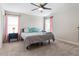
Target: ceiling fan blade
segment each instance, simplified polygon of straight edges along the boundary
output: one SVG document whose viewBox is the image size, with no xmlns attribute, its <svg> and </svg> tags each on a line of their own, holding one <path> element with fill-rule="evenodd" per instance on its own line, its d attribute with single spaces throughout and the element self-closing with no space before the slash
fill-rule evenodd
<svg viewBox="0 0 79 59">
<path fill-rule="evenodd" d="M 33 11 L 39 9 L 37 8 L 35 9 L 31 10 Z"/>
<path fill-rule="evenodd" d="M 39 7 L 41 7 L 33 3 L 30 3 L 35 6 Z"/>
<path fill-rule="evenodd" d="M 43 7 L 43 9 L 51 10 L 53 9 L 49 8 Z"/>
<path fill-rule="evenodd" d="M 48 4 L 49 3 L 45 3 L 41 6 L 44 6 Z"/>
</svg>

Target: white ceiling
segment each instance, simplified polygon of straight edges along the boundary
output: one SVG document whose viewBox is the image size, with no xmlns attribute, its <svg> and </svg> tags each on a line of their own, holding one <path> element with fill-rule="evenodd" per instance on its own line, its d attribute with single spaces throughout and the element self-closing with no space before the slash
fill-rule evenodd
<svg viewBox="0 0 79 59">
<path fill-rule="evenodd" d="M 29 3 L 0 3 L 0 5 L 3 9 L 8 11 L 15 12 L 23 13 L 31 15 L 43 16 L 47 16 L 51 14 L 49 13 L 53 13 L 53 14 L 61 8 L 64 4 L 65 3 L 48 3 L 46 6 L 46 7 L 51 8 L 53 9 L 51 11 L 47 10 L 44 10 L 42 14 L 39 10 L 31 11 L 33 9 L 38 7 L 32 5 Z"/>
</svg>

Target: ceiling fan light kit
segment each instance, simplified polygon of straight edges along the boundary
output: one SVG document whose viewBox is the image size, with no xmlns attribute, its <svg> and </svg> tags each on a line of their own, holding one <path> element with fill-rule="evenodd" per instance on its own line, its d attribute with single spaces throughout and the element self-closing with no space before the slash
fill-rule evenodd
<svg viewBox="0 0 79 59">
<path fill-rule="evenodd" d="M 43 11 L 43 8 L 38 8 L 39 11 Z"/>
</svg>

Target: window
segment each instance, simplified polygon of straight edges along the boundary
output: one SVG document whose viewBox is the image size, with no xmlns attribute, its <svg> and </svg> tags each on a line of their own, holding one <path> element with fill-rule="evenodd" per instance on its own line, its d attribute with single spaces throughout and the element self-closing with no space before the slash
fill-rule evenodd
<svg viewBox="0 0 79 59">
<path fill-rule="evenodd" d="M 11 33 L 15 32 L 13 33 L 18 33 L 18 16 L 16 16 L 8 15 L 7 18 L 7 34 Z"/>
<path fill-rule="evenodd" d="M 45 22 L 45 30 L 46 32 L 50 32 L 50 19 L 46 19 Z"/>
<path fill-rule="evenodd" d="M 53 21 L 53 16 L 52 16 L 49 18 L 45 19 L 45 31 L 48 32 L 52 32 L 53 31 L 52 27 L 53 29 L 53 23 L 52 19 Z"/>
</svg>

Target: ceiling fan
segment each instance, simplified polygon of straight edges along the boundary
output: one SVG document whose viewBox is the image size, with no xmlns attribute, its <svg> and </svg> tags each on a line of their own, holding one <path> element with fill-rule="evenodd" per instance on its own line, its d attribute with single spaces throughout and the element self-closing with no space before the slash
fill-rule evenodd
<svg viewBox="0 0 79 59">
<path fill-rule="evenodd" d="M 30 4 L 33 5 L 37 7 L 39 7 L 32 10 L 33 11 L 38 10 L 42 12 L 44 10 L 53 10 L 51 8 L 45 7 L 48 3 L 41 4 L 41 3 L 38 5 L 37 5 L 33 3 Z"/>
</svg>

